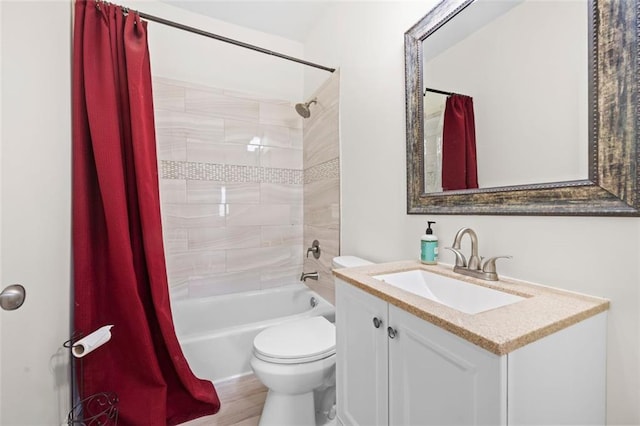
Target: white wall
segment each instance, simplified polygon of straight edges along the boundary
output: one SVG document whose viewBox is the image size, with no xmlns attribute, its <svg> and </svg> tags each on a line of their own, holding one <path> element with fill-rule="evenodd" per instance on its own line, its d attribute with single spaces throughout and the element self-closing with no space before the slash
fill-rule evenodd
<svg viewBox="0 0 640 426">
<path fill-rule="evenodd" d="M 257 52 L 153 22 L 149 22 L 149 46 L 152 72 L 154 76 L 189 82 L 210 87 L 216 87 L 285 100 L 298 102 L 302 101 L 303 75 L 302 70 L 304 66 L 299 64 Z M 281 53 L 295 57 L 303 57 L 303 47 L 301 43 L 203 16 L 157 1 L 129 0 L 120 3 L 142 12 Z"/>
<path fill-rule="evenodd" d="M 588 63 L 587 4 L 582 1 L 560 2 L 542 2 L 533 0 L 521 3 L 432 59 L 424 62 L 424 86 L 473 96 L 477 145 L 478 181 L 480 188 L 511 185 L 584 179 L 588 178 L 588 154 L 587 150 L 588 126 L 587 92 L 588 86 Z M 473 7 L 490 6 L 495 7 L 493 3 L 478 2 L 469 7 L 471 16 L 475 13 Z M 469 58 L 483 58 L 472 63 Z M 441 31 L 449 30 L 446 24 Z"/>
<path fill-rule="evenodd" d="M 2 41 L 1 53 L 2 59 L 2 163 L 1 284 L 2 288 L 14 282 L 23 284 L 27 291 L 26 303 L 16 311 L 2 312 L 0 386 L 2 396 L 0 422 L 4 425 L 54 425 L 63 422 L 69 409 L 68 350 L 62 348 L 62 343 L 69 338 L 70 284 L 70 260 L 71 126 L 70 101 L 71 61 L 70 32 L 71 26 L 70 1 L 39 2 L 1 1 L 0 5 Z"/>
<path fill-rule="evenodd" d="M 640 283 L 640 218 L 618 218 L 460 216 L 406 215 L 404 59 L 403 34 L 435 4 L 435 0 L 428 2 L 338 2 L 318 23 L 305 46 L 305 55 L 308 60 L 341 67 L 341 156 L 342 254 L 355 254 L 378 262 L 418 258 L 420 237 L 424 232 L 427 219 L 436 221 L 435 229 L 443 247 L 450 244 L 458 228 L 472 226 L 479 234 L 481 255 L 511 254 L 515 258 L 498 264 L 502 275 L 609 298 L 612 303 L 609 315 L 607 412 L 609 425 L 640 424 Z M 453 263 L 453 257 L 443 252 L 442 262 Z M 313 76 L 307 73 L 305 83 L 313 84 Z"/>
</svg>

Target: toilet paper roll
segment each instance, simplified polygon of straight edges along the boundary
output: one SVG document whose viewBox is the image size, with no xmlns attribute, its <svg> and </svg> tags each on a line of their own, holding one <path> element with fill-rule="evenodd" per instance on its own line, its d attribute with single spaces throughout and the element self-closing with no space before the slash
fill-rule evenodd
<svg viewBox="0 0 640 426">
<path fill-rule="evenodd" d="M 92 333 L 81 339 L 72 345 L 72 354 L 77 358 L 83 357 L 104 344 L 110 340 L 111 336 L 110 330 L 114 325 L 107 325 L 98 329 Z"/>
</svg>

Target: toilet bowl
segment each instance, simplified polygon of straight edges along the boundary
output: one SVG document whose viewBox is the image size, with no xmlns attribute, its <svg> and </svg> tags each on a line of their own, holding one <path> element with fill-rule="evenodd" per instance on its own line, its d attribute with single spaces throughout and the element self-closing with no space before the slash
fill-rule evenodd
<svg viewBox="0 0 640 426">
<path fill-rule="evenodd" d="M 258 378 L 269 389 L 259 424 L 261 426 L 316 426 L 316 417 L 323 413 L 316 413 L 316 399 L 323 399 L 315 394 L 335 386 L 335 326 L 323 317 L 312 317 L 286 323 L 266 329 L 257 335 L 254 341 L 254 351 L 251 361 L 251 367 Z M 331 407 L 325 407 L 327 417 Z"/>
<path fill-rule="evenodd" d="M 269 389 L 259 424 L 261 426 L 314 426 L 335 424 L 335 325 L 323 317 L 312 317 L 291 321 L 265 329 L 256 336 L 253 343 L 253 355 L 251 361 L 251 366 L 256 376 Z M 371 263 L 352 256 L 341 256 L 333 259 L 333 266 L 337 268 L 366 265 Z"/>
</svg>

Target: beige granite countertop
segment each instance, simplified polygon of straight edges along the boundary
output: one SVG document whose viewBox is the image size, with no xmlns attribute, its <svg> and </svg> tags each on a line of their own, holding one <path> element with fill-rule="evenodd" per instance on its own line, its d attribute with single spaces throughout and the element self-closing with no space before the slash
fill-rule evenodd
<svg viewBox="0 0 640 426">
<path fill-rule="evenodd" d="M 497 355 L 504 355 L 539 339 L 609 309 L 609 300 L 554 288 L 505 278 L 498 281 L 486 281 L 454 273 L 451 266 L 437 265 L 424 265 L 417 261 L 396 262 L 333 270 L 335 276 L 410 313 L 453 333 Z M 372 278 L 376 275 L 410 270 L 421 269 L 467 282 L 522 296 L 527 299 L 509 305 L 474 314 L 467 314 Z"/>
</svg>

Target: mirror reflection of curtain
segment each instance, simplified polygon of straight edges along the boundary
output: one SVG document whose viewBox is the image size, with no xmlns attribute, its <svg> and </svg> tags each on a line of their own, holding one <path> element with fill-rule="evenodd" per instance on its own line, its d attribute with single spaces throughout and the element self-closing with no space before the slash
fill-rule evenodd
<svg viewBox="0 0 640 426">
<path fill-rule="evenodd" d="M 442 190 L 478 189 L 475 126 L 473 103 L 473 99 L 468 96 L 454 94 L 447 98 L 444 116 L 442 152 Z"/>
</svg>

